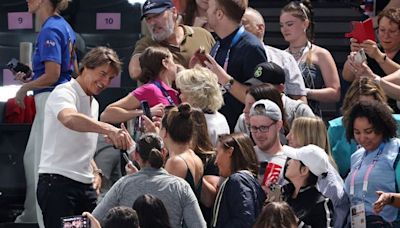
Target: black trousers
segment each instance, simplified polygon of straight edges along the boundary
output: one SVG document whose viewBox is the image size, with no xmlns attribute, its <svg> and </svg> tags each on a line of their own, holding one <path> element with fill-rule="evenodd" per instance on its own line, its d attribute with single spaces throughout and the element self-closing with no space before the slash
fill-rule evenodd
<svg viewBox="0 0 400 228">
<path fill-rule="evenodd" d="M 92 212 L 96 205 L 97 195 L 91 184 L 86 184 L 78 182 L 58 174 L 39 174 L 39 177 L 37 191 L 37 195 L 38 203 L 42 211 L 45 228 L 56 228 L 61 227 L 61 218 L 63 217 L 75 215 L 80 215 L 85 211 Z"/>
</svg>

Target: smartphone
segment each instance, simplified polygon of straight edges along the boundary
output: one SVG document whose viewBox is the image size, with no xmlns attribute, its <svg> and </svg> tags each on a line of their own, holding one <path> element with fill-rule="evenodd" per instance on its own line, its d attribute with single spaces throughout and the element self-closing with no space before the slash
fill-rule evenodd
<svg viewBox="0 0 400 228">
<path fill-rule="evenodd" d="M 199 61 L 202 66 L 205 66 L 205 61 L 208 61 L 208 58 L 207 58 L 205 50 L 203 46 L 199 46 L 201 47 L 195 52 L 195 56 Z"/>
<path fill-rule="evenodd" d="M 367 58 L 365 52 L 363 48 L 362 48 L 355 54 L 354 59 L 354 61 L 359 64 L 360 64 L 367 60 Z"/>
<path fill-rule="evenodd" d="M 269 186 L 269 190 L 267 198 L 268 198 L 268 201 L 273 202 L 279 202 L 283 200 L 282 195 L 282 186 L 278 184 L 274 183 Z"/>
<path fill-rule="evenodd" d="M 152 117 L 149 105 L 147 101 L 148 100 L 145 100 L 141 101 L 141 107 L 143 111 L 143 114 L 147 116 L 151 121 L 152 119 Z"/>
<path fill-rule="evenodd" d="M 132 161 L 131 161 L 126 153 L 122 153 L 124 160 L 128 163 L 132 163 Z"/>
<path fill-rule="evenodd" d="M 7 64 L 7 68 L 14 72 L 14 73 L 21 72 L 25 73 L 27 75 L 23 78 L 26 79 L 32 76 L 32 71 L 29 66 L 26 65 L 18 61 L 17 59 L 13 58 Z"/>
<path fill-rule="evenodd" d="M 61 219 L 63 228 L 90 228 L 90 220 L 85 216 L 79 215 L 75 215 L 77 216 L 62 217 Z"/>
</svg>

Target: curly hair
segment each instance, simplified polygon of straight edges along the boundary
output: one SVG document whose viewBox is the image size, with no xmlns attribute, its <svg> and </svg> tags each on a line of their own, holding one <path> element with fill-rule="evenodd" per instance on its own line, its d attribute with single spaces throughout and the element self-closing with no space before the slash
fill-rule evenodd
<svg viewBox="0 0 400 228">
<path fill-rule="evenodd" d="M 378 102 L 378 101 L 373 100 L 371 101 L 361 101 L 354 105 L 349 113 L 346 128 L 346 137 L 348 141 L 354 138 L 354 123 L 357 118 L 361 118 L 363 117 L 368 119 L 368 121 L 373 127 L 374 132 L 378 134 L 382 134 L 383 141 L 387 141 L 391 138 L 396 137 L 397 124 L 395 120 L 392 115 L 391 111 L 385 103 Z"/>
<path fill-rule="evenodd" d="M 204 111 L 213 113 L 220 109 L 224 102 L 221 90 L 219 86 L 217 76 L 212 72 L 208 69 L 197 65 L 194 68 L 185 70 L 179 72 L 175 80 L 176 86 L 180 91 L 185 93 L 187 101 L 191 106 L 199 108 Z"/>
</svg>

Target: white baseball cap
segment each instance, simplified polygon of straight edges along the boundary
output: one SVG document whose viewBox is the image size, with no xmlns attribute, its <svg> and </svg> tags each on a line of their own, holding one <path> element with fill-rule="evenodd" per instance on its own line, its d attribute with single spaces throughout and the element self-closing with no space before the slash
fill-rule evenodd
<svg viewBox="0 0 400 228">
<path fill-rule="evenodd" d="M 285 150 L 284 153 L 289 158 L 301 161 L 305 166 L 307 166 L 312 173 L 317 176 L 321 176 L 323 173 L 327 173 L 329 168 L 329 159 L 327 153 L 321 148 L 315 145 L 309 144 L 311 145 L 304 146 L 299 148 L 295 148 L 291 150 Z"/>
</svg>

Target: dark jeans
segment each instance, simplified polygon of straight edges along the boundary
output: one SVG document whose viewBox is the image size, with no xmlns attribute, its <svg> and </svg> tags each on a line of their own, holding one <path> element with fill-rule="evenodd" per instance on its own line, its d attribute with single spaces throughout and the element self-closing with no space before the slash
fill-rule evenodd
<svg viewBox="0 0 400 228">
<path fill-rule="evenodd" d="M 56 228 L 61 227 L 61 222 L 60 218 L 63 217 L 82 214 L 82 212 L 87 211 L 91 212 L 95 208 L 96 204 L 97 195 L 91 184 L 86 184 L 78 182 L 58 174 L 39 174 L 39 177 L 37 191 L 37 195 L 38 203 L 42 211 L 44 223 L 46 228 Z"/>
</svg>

